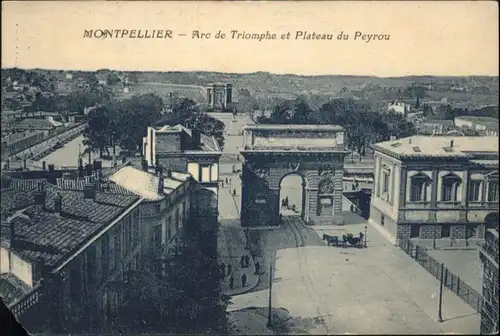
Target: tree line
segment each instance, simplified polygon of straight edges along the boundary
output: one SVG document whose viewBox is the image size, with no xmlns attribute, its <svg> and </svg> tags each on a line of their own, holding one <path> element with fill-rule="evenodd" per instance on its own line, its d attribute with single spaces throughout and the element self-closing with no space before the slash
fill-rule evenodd
<svg viewBox="0 0 500 336">
<path fill-rule="evenodd" d="M 269 117 L 263 116 L 257 117 L 257 122 L 265 124 L 308 124 L 339 125 L 344 127 L 345 131 L 345 140 L 348 148 L 356 151 L 365 156 L 366 150 L 372 143 L 389 140 L 391 136 L 402 137 L 407 137 L 416 134 L 413 124 L 405 120 L 404 116 L 393 112 L 381 113 L 373 110 L 370 105 L 364 102 L 351 99 L 332 99 L 322 105 L 317 109 L 312 108 L 305 98 L 301 97 L 294 100 L 286 100 L 279 103 L 274 106 Z"/>
<path fill-rule="evenodd" d="M 135 95 L 128 99 L 108 102 L 90 111 L 87 117 L 88 124 L 84 132 L 84 144 L 93 151 L 99 151 L 100 155 L 106 154 L 110 156 L 110 149 L 114 151 L 117 146 L 130 153 L 137 153 L 142 147 L 142 140 L 149 126 L 161 126 L 168 125 L 172 126 L 180 124 L 190 129 L 197 130 L 206 135 L 215 137 L 221 147 L 224 147 L 224 124 L 220 121 L 215 119 L 200 111 L 197 104 L 193 101 L 185 98 L 176 100 L 171 110 L 165 111 L 163 99 L 154 94 Z"/>
</svg>

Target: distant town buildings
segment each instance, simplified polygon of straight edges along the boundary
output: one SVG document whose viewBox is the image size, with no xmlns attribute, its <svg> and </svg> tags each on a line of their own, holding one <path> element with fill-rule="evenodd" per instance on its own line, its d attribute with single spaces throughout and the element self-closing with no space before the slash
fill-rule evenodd
<svg viewBox="0 0 500 336">
<path fill-rule="evenodd" d="M 498 334 L 499 330 L 498 318 L 499 314 L 499 238 L 499 221 L 498 212 L 488 216 L 485 220 L 486 230 L 485 237 L 485 241 L 480 252 L 480 258 L 483 264 L 483 292 L 482 290 L 483 302 L 481 312 L 481 335 L 493 335 Z"/>
<path fill-rule="evenodd" d="M 483 135 L 498 136 L 499 124 L 499 120 L 495 118 L 489 117 L 467 116 L 460 116 L 454 118 L 454 123 L 457 128 L 467 129 L 472 130 L 478 132 Z"/>
<path fill-rule="evenodd" d="M 212 108 L 219 109 L 223 109 L 227 107 L 232 101 L 232 84 L 219 83 L 215 83 L 207 87 L 207 97 L 208 103 Z"/>
<path fill-rule="evenodd" d="M 471 238 L 484 238 L 484 219 L 490 213 L 498 210 L 499 187 L 498 183 L 498 137 L 443 137 L 415 136 L 375 144 L 375 182 L 371 201 L 370 220 L 383 227 L 396 239 L 421 238 L 428 239 L 448 238 L 458 242 Z"/>
<path fill-rule="evenodd" d="M 410 105 L 403 102 L 397 101 L 393 101 L 388 104 L 387 111 L 389 112 L 393 111 L 392 112 L 406 116 L 409 112 L 411 107 Z"/>
</svg>

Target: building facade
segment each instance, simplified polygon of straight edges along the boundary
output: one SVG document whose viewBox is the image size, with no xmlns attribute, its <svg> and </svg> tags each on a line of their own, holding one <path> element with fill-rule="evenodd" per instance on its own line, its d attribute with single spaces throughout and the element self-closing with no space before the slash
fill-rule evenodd
<svg viewBox="0 0 500 336">
<path fill-rule="evenodd" d="M 143 152 L 146 163 L 148 167 L 162 166 L 165 171 L 170 169 L 172 171 L 189 174 L 199 183 L 216 195 L 218 194 L 219 166 L 219 159 L 222 153 L 217 141 L 214 137 L 210 137 L 193 130 L 188 129 L 180 125 L 174 126 L 148 127 L 146 137 L 143 138 Z"/>
<path fill-rule="evenodd" d="M 499 232 L 498 213 L 494 213 L 486 218 L 485 223 L 487 230 L 485 236 L 485 241 L 480 252 L 480 258 L 483 264 L 483 289 L 482 293 L 483 299 L 483 303 L 481 311 L 481 335 L 497 335 L 499 331 L 499 251 Z"/>
<path fill-rule="evenodd" d="M 125 271 L 140 268 L 141 241 L 140 236 L 140 198 L 134 195 L 112 194 L 100 191 L 95 184 L 87 184 L 82 191 L 64 190 L 46 183 L 40 183 L 36 189 L 19 192 L 15 190 L 5 191 L 10 197 L 2 206 L 3 212 L 1 249 L 2 267 L 0 279 L 7 288 L 23 288 L 18 283 L 24 284 L 24 290 L 19 291 L 9 304 L 9 308 L 27 329 L 34 332 L 98 331 L 112 319 L 123 298 L 119 290 L 113 289 L 113 282 L 122 281 Z"/>
<path fill-rule="evenodd" d="M 232 84 L 220 83 L 215 83 L 207 87 L 207 97 L 208 103 L 212 108 L 217 109 L 225 109 L 228 105 L 232 103 Z"/>
<path fill-rule="evenodd" d="M 383 227 L 396 239 L 422 238 L 427 239 L 447 238 L 453 241 L 464 241 L 467 245 L 468 239 L 475 238 L 483 239 L 485 230 L 484 219 L 490 213 L 498 210 L 498 137 L 455 137 L 441 136 L 437 137 L 415 136 L 407 138 L 383 142 L 375 145 L 375 176 L 370 209 L 370 220 Z"/>
</svg>

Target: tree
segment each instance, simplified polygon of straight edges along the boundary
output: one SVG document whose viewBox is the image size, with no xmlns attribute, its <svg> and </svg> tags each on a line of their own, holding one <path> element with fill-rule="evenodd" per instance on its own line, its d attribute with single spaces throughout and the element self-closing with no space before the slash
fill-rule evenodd
<svg viewBox="0 0 500 336">
<path fill-rule="evenodd" d="M 107 80 L 107 84 L 109 85 L 113 85 L 117 84 L 122 81 L 121 80 L 119 76 L 115 73 L 113 72 L 109 74 L 108 73 Z"/>
<path fill-rule="evenodd" d="M 198 105 L 193 100 L 186 98 L 185 98 L 174 101 L 172 111 L 167 114 L 155 124 L 159 126 L 168 125 L 172 126 L 180 124 L 190 129 L 198 131 L 208 136 L 212 136 L 217 140 L 220 147 L 224 148 L 224 132 L 225 126 L 223 122 L 210 116 L 205 113 L 199 111 Z"/>
<path fill-rule="evenodd" d="M 110 144 L 109 131 L 112 123 L 107 109 L 106 107 L 100 107 L 93 110 L 89 113 L 88 118 L 87 126 L 83 134 L 84 138 L 83 143 L 92 150 L 99 150 L 100 155 L 103 156 L 103 151 L 107 149 Z"/>
</svg>

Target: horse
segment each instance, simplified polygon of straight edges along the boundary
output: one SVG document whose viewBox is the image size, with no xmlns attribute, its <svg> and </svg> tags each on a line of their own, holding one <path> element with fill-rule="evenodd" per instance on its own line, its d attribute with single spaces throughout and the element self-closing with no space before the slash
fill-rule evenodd
<svg viewBox="0 0 500 336">
<path fill-rule="evenodd" d="M 323 234 L 323 240 L 326 240 L 328 246 L 332 245 L 337 246 L 339 245 L 339 237 L 335 236 L 331 236 L 326 234 Z"/>
<path fill-rule="evenodd" d="M 354 247 L 358 247 L 358 248 L 362 247 L 362 239 L 359 237 L 354 237 L 352 233 L 348 233 L 348 234 L 343 236 L 344 242 L 348 242 L 350 246 Z"/>
</svg>

